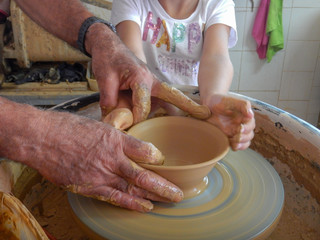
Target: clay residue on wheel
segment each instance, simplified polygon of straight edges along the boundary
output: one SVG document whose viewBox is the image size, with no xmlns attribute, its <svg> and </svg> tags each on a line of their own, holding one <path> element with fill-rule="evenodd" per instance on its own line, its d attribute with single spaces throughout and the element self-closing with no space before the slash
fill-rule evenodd
<svg viewBox="0 0 320 240">
<path fill-rule="evenodd" d="M 319 186 L 320 178 L 319 158 L 320 154 L 320 150 L 315 147 L 312 143 L 303 138 L 298 139 L 288 131 L 284 131 L 281 129 L 276 128 L 274 124 L 267 116 L 256 113 L 257 125 L 255 131 L 255 136 L 250 147 L 254 150 L 262 154 L 266 158 L 276 157 L 289 166 L 298 184 L 303 185 L 320 203 L 320 190 Z"/>
<path fill-rule="evenodd" d="M 44 229 L 57 239 L 62 240 L 68 240 L 72 239 L 83 240 L 90 240 L 82 231 L 73 219 L 71 209 L 68 202 L 67 196 L 67 192 L 63 190 L 55 185 L 47 181 L 43 181 L 43 182 L 36 184 L 28 193 L 23 201 L 24 205 L 28 208 L 39 223 Z"/>
<path fill-rule="evenodd" d="M 269 161 L 277 171 L 283 183 L 285 191 L 285 200 L 283 212 L 277 227 L 267 240 L 282 240 L 286 239 L 295 240 L 316 240 L 320 239 L 320 208 L 319 204 L 315 198 L 313 198 L 309 191 L 305 189 L 302 185 L 298 184 L 291 171 L 288 165 L 275 158 L 269 159 Z"/>
</svg>

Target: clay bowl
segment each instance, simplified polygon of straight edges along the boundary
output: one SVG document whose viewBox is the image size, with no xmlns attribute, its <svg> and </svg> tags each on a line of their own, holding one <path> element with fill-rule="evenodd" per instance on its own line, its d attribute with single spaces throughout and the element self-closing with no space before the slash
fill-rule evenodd
<svg viewBox="0 0 320 240">
<path fill-rule="evenodd" d="M 165 158 L 163 165 L 159 165 L 139 164 L 143 167 L 153 171 L 180 187 L 184 193 L 184 198 L 190 198 L 199 194 L 205 190 L 208 184 L 208 180 L 207 176 L 219 160 L 223 159 L 229 150 L 229 143 L 225 134 L 219 129 L 210 123 L 188 117 L 166 116 L 146 120 L 132 127 L 128 130 L 128 134 L 146 142 L 150 142 L 156 146 L 163 154 Z"/>
</svg>

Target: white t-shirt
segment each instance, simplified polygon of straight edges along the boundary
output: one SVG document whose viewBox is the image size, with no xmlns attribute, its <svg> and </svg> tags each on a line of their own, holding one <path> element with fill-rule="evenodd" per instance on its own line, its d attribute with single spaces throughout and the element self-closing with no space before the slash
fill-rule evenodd
<svg viewBox="0 0 320 240">
<path fill-rule="evenodd" d="M 187 19 L 175 19 L 170 17 L 157 0 L 113 0 L 113 4 L 111 18 L 111 22 L 116 25 L 123 21 L 128 20 L 136 22 L 141 28 L 143 47 L 149 69 L 161 80 L 170 84 L 191 85 L 198 86 L 198 75 L 199 61 L 201 56 L 203 44 L 203 32 L 207 30 L 211 25 L 219 23 L 224 24 L 231 27 L 231 29 L 228 46 L 232 47 L 236 44 L 237 38 L 235 15 L 234 4 L 233 0 L 200 0 L 196 9 Z"/>
</svg>

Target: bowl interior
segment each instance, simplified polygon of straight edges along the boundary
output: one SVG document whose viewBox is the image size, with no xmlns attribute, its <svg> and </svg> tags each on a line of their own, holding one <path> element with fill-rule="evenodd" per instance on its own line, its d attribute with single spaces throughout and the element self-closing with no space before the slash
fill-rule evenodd
<svg viewBox="0 0 320 240">
<path fill-rule="evenodd" d="M 224 133 L 218 128 L 207 122 L 187 117 L 169 116 L 164 117 L 160 117 L 147 120 L 136 125 L 129 129 L 128 134 L 129 134 L 139 139 L 153 144 L 164 154 L 165 158 L 164 165 L 160 166 L 153 166 L 152 168 L 162 167 L 189 168 L 198 165 L 210 164 L 210 162 L 220 160 L 226 154 L 229 149 L 229 145 L 228 140 Z"/>
</svg>

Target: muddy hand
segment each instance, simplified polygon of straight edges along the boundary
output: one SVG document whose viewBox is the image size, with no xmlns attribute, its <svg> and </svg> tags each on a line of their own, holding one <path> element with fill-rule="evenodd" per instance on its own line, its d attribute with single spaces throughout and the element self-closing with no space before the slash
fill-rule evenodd
<svg viewBox="0 0 320 240">
<path fill-rule="evenodd" d="M 160 152 L 151 144 L 142 142 L 130 136 L 112 129 L 111 133 L 113 137 L 112 149 L 107 150 L 103 143 L 97 142 L 95 149 L 96 155 L 86 161 L 84 166 L 81 167 L 82 162 L 75 166 L 69 174 L 68 178 L 72 182 L 64 186 L 70 191 L 108 202 L 114 205 L 142 212 L 147 212 L 153 210 L 153 205 L 151 201 L 162 201 L 167 202 L 169 201 L 178 202 L 183 199 L 183 193 L 178 187 L 152 172 L 139 166 L 136 162 L 145 162 L 162 163 L 163 157 Z M 113 157 L 108 157 L 111 153 Z"/>
<path fill-rule="evenodd" d="M 253 111 L 252 111 L 250 102 L 245 100 L 240 99 L 225 95 L 219 95 L 217 94 L 212 96 L 208 105 L 212 112 L 212 116 L 207 120 L 211 123 L 217 126 L 228 136 L 231 148 L 234 150 L 243 150 L 249 147 L 254 136 L 255 121 Z"/>
<path fill-rule="evenodd" d="M 119 92 L 126 90 L 132 90 L 132 108 L 134 124 L 147 119 L 151 108 L 151 96 L 157 97 L 178 107 L 193 116 L 198 118 L 205 119 L 210 116 L 210 112 L 207 107 L 199 105 L 190 99 L 181 92 L 174 88 L 162 83 L 154 76 L 143 62 L 136 58 L 132 52 L 124 46 L 118 38 L 116 36 L 108 40 L 109 44 L 103 42 L 99 42 L 92 46 L 91 52 L 92 56 L 92 70 L 97 80 L 100 92 L 100 104 L 103 117 L 105 116 L 118 106 Z M 113 42 L 115 46 L 110 51 L 110 42 Z M 98 31 L 94 34 L 101 34 Z"/>
</svg>

